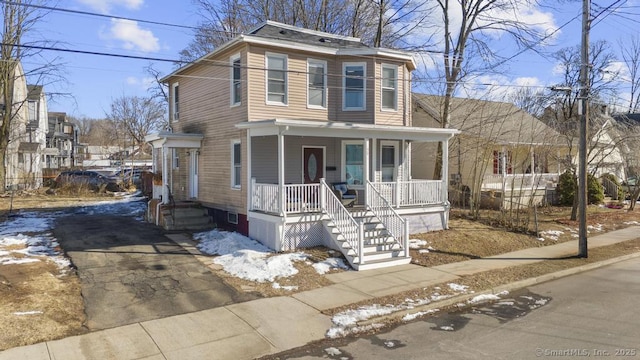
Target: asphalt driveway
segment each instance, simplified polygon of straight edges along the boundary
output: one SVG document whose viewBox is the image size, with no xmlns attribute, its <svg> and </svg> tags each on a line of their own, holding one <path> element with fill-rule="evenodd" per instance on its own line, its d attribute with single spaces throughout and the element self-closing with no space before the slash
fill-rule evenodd
<svg viewBox="0 0 640 360">
<path fill-rule="evenodd" d="M 58 218 L 55 223 L 54 234 L 64 251 L 77 269 L 81 281 L 88 329 L 93 330 L 103 329 L 212 308 L 255 299 L 255 295 L 240 293 L 225 284 L 204 265 L 180 246 L 164 236 L 163 230 L 151 224 L 139 221 L 127 216 L 71 214 Z"/>
</svg>

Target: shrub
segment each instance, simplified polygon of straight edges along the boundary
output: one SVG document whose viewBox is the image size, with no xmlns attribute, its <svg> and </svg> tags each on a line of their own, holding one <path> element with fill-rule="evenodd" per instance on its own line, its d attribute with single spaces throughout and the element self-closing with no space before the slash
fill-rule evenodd
<svg viewBox="0 0 640 360">
<path fill-rule="evenodd" d="M 573 206 L 574 197 L 578 185 L 577 180 L 574 174 L 568 171 L 560 175 L 558 185 L 556 190 L 558 194 L 560 205 L 569 206 Z M 588 173 L 587 184 L 587 202 L 590 204 L 599 204 L 603 202 L 604 198 L 604 189 L 596 177 Z"/>
<path fill-rule="evenodd" d="M 557 192 L 560 205 L 569 206 L 573 205 L 574 195 L 576 191 L 577 185 L 577 180 L 574 174 L 569 171 L 565 171 L 564 173 L 560 175 L 558 183 L 556 190 Z"/>
</svg>

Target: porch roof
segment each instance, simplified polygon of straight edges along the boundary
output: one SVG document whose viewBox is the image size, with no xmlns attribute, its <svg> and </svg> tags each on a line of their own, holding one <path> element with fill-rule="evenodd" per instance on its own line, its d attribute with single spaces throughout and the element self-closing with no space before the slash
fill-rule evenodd
<svg viewBox="0 0 640 360">
<path fill-rule="evenodd" d="M 145 136 L 145 141 L 150 144 L 155 148 L 159 148 L 165 146 L 172 148 L 200 148 L 204 136 L 203 134 L 187 133 L 176 133 L 164 131 L 160 132 L 154 133 Z"/>
<path fill-rule="evenodd" d="M 243 122 L 235 125 L 237 128 L 250 130 L 248 135 L 253 136 L 280 135 L 332 137 L 361 138 L 376 138 L 396 140 L 425 141 L 435 142 L 447 140 L 461 132 L 456 129 L 434 128 L 403 126 L 379 125 L 359 123 L 333 122 L 284 119 L 277 119 Z"/>
</svg>

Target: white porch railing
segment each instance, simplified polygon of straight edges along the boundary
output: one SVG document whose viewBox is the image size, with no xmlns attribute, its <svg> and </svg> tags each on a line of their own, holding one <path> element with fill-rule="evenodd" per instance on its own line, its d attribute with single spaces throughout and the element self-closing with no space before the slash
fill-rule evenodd
<svg viewBox="0 0 640 360">
<path fill-rule="evenodd" d="M 405 206 L 416 206 L 440 204 L 444 203 L 441 180 L 410 180 L 408 181 L 384 182 L 374 182 L 370 183 L 372 188 L 374 189 L 392 205 L 396 207 Z"/>
<path fill-rule="evenodd" d="M 483 179 L 482 188 L 484 190 L 499 190 L 538 189 L 545 188 L 550 183 L 557 183 L 560 175 L 556 173 L 541 173 L 539 174 L 503 174 L 485 175 Z"/>
<path fill-rule="evenodd" d="M 373 183 L 367 181 L 367 200 L 366 202 L 369 209 L 382 223 L 389 233 L 405 252 L 405 256 L 409 256 L 408 248 L 409 240 L 409 234 L 408 221 L 400 216 L 393 208 L 385 198 L 376 188 Z"/>
<path fill-rule="evenodd" d="M 331 189 L 324 179 L 320 179 L 320 199 L 321 207 L 339 232 L 354 252 L 354 258 L 358 257 L 360 266 L 364 264 L 363 248 L 364 230 L 363 224 L 356 221 Z"/>
<path fill-rule="evenodd" d="M 283 187 L 285 197 L 284 199 L 285 213 L 318 212 L 321 211 L 319 194 L 320 184 L 287 184 Z M 252 210 L 261 211 L 269 213 L 281 213 L 280 204 L 279 188 L 278 184 L 263 184 L 252 181 L 252 189 L 251 206 Z"/>
</svg>

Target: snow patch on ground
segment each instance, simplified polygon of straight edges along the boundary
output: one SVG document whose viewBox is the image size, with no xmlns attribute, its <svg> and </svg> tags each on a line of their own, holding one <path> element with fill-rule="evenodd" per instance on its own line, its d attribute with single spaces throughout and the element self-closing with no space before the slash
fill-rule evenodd
<svg viewBox="0 0 640 360">
<path fill-rule="evenodd" d="M 424 240 L 416 239 L 410 239 L 409 242 L 409 248 L 412 249 L 418 249 L 424 246 L 428 245 L 428 242 Z"/>
<path fill-rule="evenodd" d="M 346 264 L 342 258 L 331 257 L 324 260 L 324 261 L 316 263 L 312 265 L 318 274 L 325 274 L 335 269 L 339 269 L 348 270 L 351 268 Z"/>
<path fill-rule="evenodd" d="M 334 347 L 330 347 L 323 350 L 328 354 L 326 355 L 333 356 L 337 356 L 342 354 L 342 352 L 338 349 Z"/>
<path fill-rule="evenodd" d="M 402 317 L 402 321 L 408 322 L 421 317 L 432 314 L 440 310 L 438 309 L 433 309 L 425 311 L 420 311 L 415 313 L 407 314 L 406 315 Z"/>
<path fill-rule="evenodd" d="M 560 235 L 564 234 L 564 232 L 559 230 L 550 230 L 546 231 L 540 232 L 540 238 L 537 240 L 543 241 L 546 239 L 551 239 L 549 240 L 557 241 Z"/>
<path fill-rule="evenodd" d="M 468 290 L 469 286 L 457 284 L 455 283 L 449 283 L 447 284 L 451 290 L 461 292 L 465 292 Z"/>
</svg>

